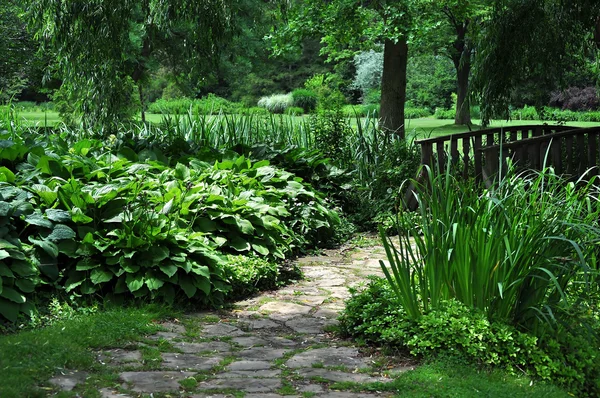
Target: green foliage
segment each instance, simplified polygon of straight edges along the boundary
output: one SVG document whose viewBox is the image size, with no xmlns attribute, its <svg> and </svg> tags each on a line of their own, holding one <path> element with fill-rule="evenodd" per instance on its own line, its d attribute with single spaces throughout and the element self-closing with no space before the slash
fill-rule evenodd
<svg viewBox="0 0 600 398">
<path fill-rule="evenodd" d="M 543 107 L 540 114 L 534 106 L 525 106 L 521 109 L 516 109 L 511 111 L 510 115 L 512 120 L 544 120 L 564 122 L 600 122 L 600 111 L 581 111 L 561 110 L 557 108 Z"/>
<path fill-rule="evenodd" d="M 428 356 L 447 353 L 470 362 L 504 368 L 515 374 L 524 371 L 531 375 L 564 387 L 580 396 L 596 396 L 600 388 L 596 375 L 600 367 L 600 358 L 597 341 L 584 343 L 586 332 L 573 328 L 558 340 L 554 338 L 540 339 L 496 320 L 490 321 L 484 313 L 454 300 L 442 301 L 439 307 L 430 309 L 417 319 L 413 319 L 408 315 L 394 290 L 385 279 L 373 279 L 365 289 L 359 293 L 355 291 L 348 302 L 340 320 L 341 333 L 374 343 L 387 345 L 407 351 L 416 356 Z M 600 325 L 595 323 L 596 331 Z"/>
<path fill-rule="evenodd" d="M 3 180 L 0 202 L 0 254 L 3 258 L 0 297 L 0 314 L 13 322 L 20 312 L 30 312 L 32 308 L 28 298 L 44 285 L 80 296 L 98 294 L 120 300 L 128 296 L 157 298 L 169 302 L 186 297 L 205 304 L 219 305 L 230 290 L 223 268 L 227 261 L 225 254 L 255 254 L 271 261 L 284 258 L 308 245 L 329 240 L 340 219 L 317 194 L 294 175 L 271 166 L 265 161 L 253 163 L 242 156 L 234 155 L 211 164 L 193 158 L 167 167 L 164 155 L 147 149 L 137 152 L 125 146 L 110 148 L 98 141 L 88 139 L 69 145 L 57 136 L 45 149 L 28 142 L 27 146 L 17 138 L 5 141 L 0 160 L 9 166 L 0 169 Z M 114 136 L 108 144 L 117 144 Z"/>
<path fill-rule="evenodd" d="M 248 296 L 260 290 L 273 289 L 277 287 L 280 282 L 280 274 L 278 264 L 260 258 L 243 256 L 228 256 L 228 260 L 224 267 L 226 278 L 232 287 L 231 298 L 234 299 Z"/>
<path fill-rule="evenodd" d="M 316 94 L 317 98 L 317 103 L 320 110 L 336 110 L 345 104 L 346 101 L 344 96 L 340 89 L 343 83 L 339 75 L 331 73 L 327 74 L 317 74 L 313 76 L 305 82 L 305 87 Z"/>
<path fill-rule="evenodd" d="M 448 170 L 430 178 L 426 187 L 418 187 L 419 215 L 418 224 L 399 222 L 399 246 L 393 246 L 381 231 L 390 265 L 382 268 L 409 318 L 415 320 L 432 310 L 438 310 L 442 302 L 453 299 L 485 313 L 490 321 L 497 319 L 539 336 L 559 336 L 572 322 L 570 314 L 597 310 L 595 304 L 600 293 L 596 284 L 598 273 L 596 246 L 600 208 L 597 189 L 593 183 L 578 186 L 555 175 L 548 169 L 533 175 L 518 174 L 512 169 L 508 170 L 503 180 L 481 195 L 474 185 L 455 179 Z"/>
<path fill-rule="evenodd" d="M 280 114 L 284 113 L 286 110 L 294 105 L 293 97 L 291 93 L 287 94 L 276 94 L 260 98 L 258 102 L 258 106 L 267 109 L 270 113 Z"/>
<path fill-rule="evenodd" d="M 304 110 L 309 113 L 315 110 L 317 106 L 317 95 L 312 91 L 308 89 L 296 89 L 292 91 L 292 95 L 295 108 L 296 107 L 302 108 Z"/>
<path fill-rule="evenodd" d="M 454 120 L 456 112 L 456 110 L 454 109 L 446 109 L 436 108 L 434 113 L 434 117 L 437 119 Z"/>
<path fill-rule="evenodd" d="M 239 103 L 234 103 L 209 93 L 209 95 L 200 99 L 181 98 L 167 99 L 159 99 L 148 106 L 149 113 L 180 115 L 185 115 L 189 112 L 195 115 L 231 114 L 243 113 L 244 109 L 243 105 Z"/>
<path fill-rule="evenodd" d="M 355 117 L 368 117 L 377 118 L 379 113 L 379 108 L 380 108 L 379 104 L 369 104 L 367 105 L 346 105 L 341 108 L 342 114 L 346 117 L 352 118 Z"/>
<path fill-rule="evenodd" d="M 215 57 L 219 42 L 232 31 L 236 14 L 244 14 L 244 4 L 207 0 L 192 3 L 178 0 L 142 3 L 114 1 L 100 3 L 90 0 L 80 2 L 74 7 L 59 0 L 34 0 L 28 3 L 28 16 L 31 27 L 40 41 L 44 50 L 54 55 L 53 67 L 63 81 L 60 91 L 62 97 L 70 106 L 62 109 L 72 112 L 75 119 L 83 118 L 87 124 L 115 131 L 120 121 L 134 114 L 123 110 L 136 105 L 132 100 L 133 87 L 143 87 L 149 77 L 150 66 L 159 62 L 182 74 L 206 68 Z"/>
<path fill-rule="evenodd" d="M 296 116 L 300 116 L 304 114 L 304 109 L 300 107 L 293 106 L 288 108 L 287 108 L 284 113 L 287 115 Z"/>
</svg>

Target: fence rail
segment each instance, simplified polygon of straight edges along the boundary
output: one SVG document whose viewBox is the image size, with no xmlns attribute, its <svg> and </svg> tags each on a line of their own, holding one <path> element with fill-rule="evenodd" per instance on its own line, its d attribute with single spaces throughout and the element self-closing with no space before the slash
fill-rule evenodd
<svg viewBox="0 0 600 398">
<path fill-rule="evenodd" d="M 600 153 L 598 149 L 598 142 L 600 135 L 600 126 L 591 128 L 573 129 L 552 134 L 525 139 L 513 142 L 488 146 L 478 149 L 481 157 L 487 159 L 484 172 L 489 178 L 497 175 L 500 167 L 505 167 L 507 159 L 511 159 L 513 163 L 520 168 L 539 170 L 544 167 L 552 166 L 556 173 L 578 178 L 586 173 L 591 176 L 599 174 L 598 169 L 600 162 Z"/>
<path fill-rule="evenodd" d="M 464 178 L 474 177 L 477 181 L 482 182 L 490 178 L 489 171 L 495 169 L 488 164 L 491 163 L 498 164 L 498 158 L 492 159 L 493 151 L 486 152 L 482 149 L 508 144 L 515 143 L 528 139 L 540 137 L 566 131 L 571 131 L 578 128 L 567 126 L 529 125 L 486 129 L 419 140 L 415 142 L 421 146 L 421 165 L 427 165 L 434 169 L 444 170 L 449 156 L 453 165 L 458 165 L 462 160 L 461 173 Z"/>
</svg>

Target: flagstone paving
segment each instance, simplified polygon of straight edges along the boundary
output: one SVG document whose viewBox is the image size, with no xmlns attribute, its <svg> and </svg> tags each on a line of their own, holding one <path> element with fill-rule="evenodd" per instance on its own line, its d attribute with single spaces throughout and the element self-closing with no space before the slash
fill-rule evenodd
<svg viewBox="0 0 600 398">
<path fill-rule="evenodd" d="M 112 388 L 104 388 L 99 391 L 102 398 L 119 397 L 159 396 L 209 397 L 314 397 L 337 398 L 384 397 L 391 393 L 338 391 L 335 382 L 388 382 L 388 370 L 404 371 L 411 367 L 394 358 L 380 356 L 376 351 L 358 348 L 350 342 L 339 338 L 327 331 L 338 322 L 336 318 L 344 307 L 344 300 L 350 296 L 348 288 L 358 286 L 369 275 L 382 275 L 378 260 L 385 258 L 382 248 L 377 246 L 363 249 L 326 250 L 323 255 L 302 258 L 298 260 L 305 279 L 276 291 L 270 292 L 236 303 L 233 310 L 190 314 L 183 319 L 162 324 L 163 331 L 148 337 L 148 344 L 132 345 L 129 350 L 115 349 L 97 353 L 98 363 L 119 370 L 119 379 Z M 80 372 L 56 376 L 51 382 L 63 389 L 73 389 L 86 375 Z"/>
</svg>

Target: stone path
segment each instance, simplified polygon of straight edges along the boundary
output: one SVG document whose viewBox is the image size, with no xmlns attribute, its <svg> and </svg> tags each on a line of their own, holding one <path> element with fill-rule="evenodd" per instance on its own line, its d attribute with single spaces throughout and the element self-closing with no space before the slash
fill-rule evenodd
<svg viewBox="0 0 600 398">
<path fill-rule="evenodd" d="M 349 383 L 388 382 L 391 374 L 409 369 L 398 360 L 361 349 L 327 332 L 333 326 L 349 295 L 348 287 L 354 287 L 365 281 L 369 275 L 382 275 L 378 260 L 385 258 L 382 248 L 377 246 L 364 249 L 346 249 L 326 251 L 323 255 L 298 259 L 306 279 L 293 285 L 236 303 L 232 311 L 190 314 L 183 319 L 163 324 L 164 331 L 148 337 L 147 343 L 122 349 L 107 350 L 96 354 L 101 365 L 118 369 L 119 379 L 112 388 L 100 389 L 100 396 L 104 398 L 127 397 L 170 397 L 174 396 L 195 397 L 316 397 L 341 398 L 390 396 L 390 393 L 342 391 Z M 84 372 L 56 376 L 51 382 L 68 391 L 87 376 Z"/>
</svg>

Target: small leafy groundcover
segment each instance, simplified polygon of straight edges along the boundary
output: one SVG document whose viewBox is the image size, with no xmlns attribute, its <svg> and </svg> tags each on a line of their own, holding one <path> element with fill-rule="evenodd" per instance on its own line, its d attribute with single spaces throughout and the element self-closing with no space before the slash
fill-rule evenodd
<svg viewBox="0 0 600 398">
<path fill-rule="evenodd" d="M 577 396 L 600 396 L 600 350 L 596 340 L 591 341 L 585 331 L 578 332 L 575 328 L 554 338 L 539 339 L 501 322 L 490 322 L 483 313 L 471 309 L 456 301 L 449 301 L 439 310 L 430 311 L 415 321 L 409 320 L 389 285 L 385 279 L 373 279 L 362 292 L 354 291 L 340 320 L 340 329 L 343 334 L 361 339 L 367 342 L 392 346 L 404 349 L 416 356 L 424 356 L 442 353 L 451 353 L 480 364 L 498 366 L 513 372 L 525 371 L 531 375 L 555 383 Z"/>
<path fill-rule="evenodd" d="M 210 164 L 193 158 L 171 167 L 158 160 L 159 156 L 150 151 L 136 152 L 124 146 L 115 154 L 98 141 L 86 139 L 69 146 L 58 138 L 43 146 L 13 137 L 0 137 L 0 241 L 0 316 L 14 322 L 20 313 L 30 313 L 33 309 L 28 297 L 38 292 L 64 292 L 76 296 L 97 295 L 119 299 L 127 297 L 147 297 L 172 302 L 178 299 L 191 299 L 204 304 L 219 305 L 231 291 L 233 278 L 226 267 L 234 256 L 260 257 L 268 264 L 285 259 L 304 246 L 315 243 L 310 237 L 327 240 L 340 220 L 336 213 L 328 208 L 322 197 L 294 175 L 263 162 L 251 162 L 242 155 Z M 258 279 L 247 278 L 246 282 L 259 281 L 272 275 L 264 271 L 270 267 L 256 267 Z"/>
</svg>

